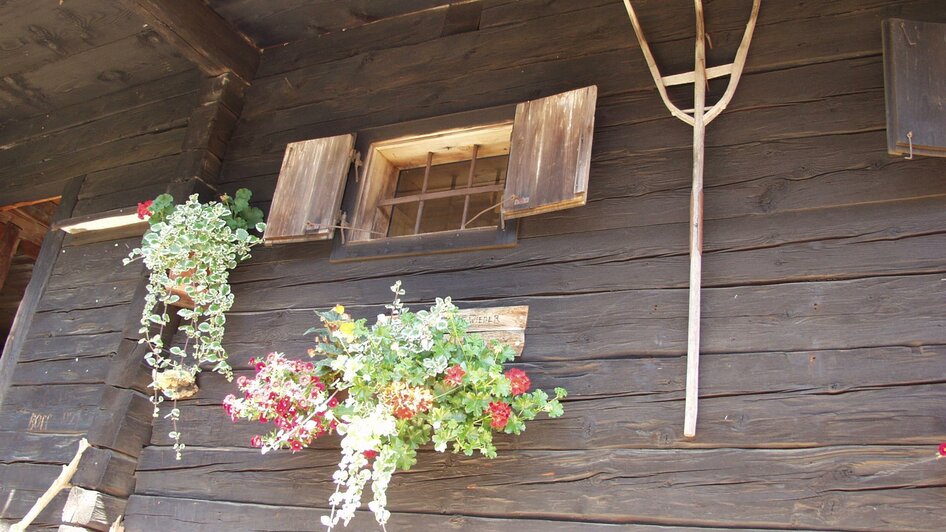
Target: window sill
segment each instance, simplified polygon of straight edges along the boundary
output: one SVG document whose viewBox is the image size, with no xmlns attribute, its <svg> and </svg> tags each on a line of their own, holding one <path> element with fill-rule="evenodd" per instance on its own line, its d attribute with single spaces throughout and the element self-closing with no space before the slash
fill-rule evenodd
<svg viewBox="0 0 946 532">
<path fill-rule="evenodd" d="M 510 220 L 505 223 L 505 229 L 490 227 L 432 233 L 417 235 L 388 238 L 366 241 L 341 243 L 340 235 L 336 235 L 330 259 L 333 263 L 422 255 L 514 247 L 517 243 L 518 220 Z"/>
</svg>

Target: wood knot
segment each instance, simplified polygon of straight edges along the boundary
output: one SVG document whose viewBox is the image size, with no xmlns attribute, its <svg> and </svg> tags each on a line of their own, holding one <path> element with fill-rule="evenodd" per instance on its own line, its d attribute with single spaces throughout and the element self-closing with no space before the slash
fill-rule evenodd
<svg viewBox="0 0 946 532">
<path fill-rule="evenodd" d="M 818 516 L 824 521 L 828 522 L 837 520 L 838 514 L 840 513 L 842 504 L 836 497 L 829 497 L 823 500 L 818 510 Z"/>
<path fill-rule="evenodd" d="M 100 81 L 109 82 L 117 82 L 126 83 L 130 80 L 130 76 L 127 72 L 120 70 L 114 69 L 101 72 L 97 77 Z"/>
<path fill-rule="evenodd" d="M 855 476 L 855 472 L 853 467 L 849 465 L 844 465 L 835 470 L 834 475 L 833 474 L 835 480 L 842 481 L 850 479 Z"/>
<path fill-rule="evenodd" d="M 657 446 L 664 448 L 670 448 L 677 437 L 669 430 L 662 430 L 657 433 Z"/>
</svg>

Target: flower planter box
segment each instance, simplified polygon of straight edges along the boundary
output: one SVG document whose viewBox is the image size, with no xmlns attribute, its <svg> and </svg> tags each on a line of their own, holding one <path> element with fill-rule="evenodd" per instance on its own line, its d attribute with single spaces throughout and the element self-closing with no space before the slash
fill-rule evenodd
<svg viewBox="0 0 946 532">
<path fill-rule="evenodd" d="M 177 295 L 180 299 L 172 306 L 183 308 L 194 309 L 196 305 L 192 298 L 187 293 L 183 286 L 179 286 L 175 284 L 169 284 L 166 287 L 171 294 Z M 195 270 L 191 269 L 180 273 L 168 272 L 168 276 L 171 280 L 184 279 L 191 277 Z"/>
</svg>

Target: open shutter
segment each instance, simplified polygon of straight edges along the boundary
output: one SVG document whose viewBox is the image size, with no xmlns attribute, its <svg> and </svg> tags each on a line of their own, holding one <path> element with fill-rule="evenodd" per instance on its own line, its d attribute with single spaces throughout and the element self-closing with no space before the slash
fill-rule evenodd
<svg viewBox="0 0 946 532">
<path fill-rule="evenodd" d="M 912 145 L 912 154 L 946 157 L 946 107 L 943 103 L 946 92 L 946 24 L 891 19 L 883 21 L 884 61 L 887 119 L 888 153 L 910 155 Z"/>
<path fill-rule="evenodd" d="M 590 86 L 548 97 L 521 103 L 517 107 L 513 128 L 502 215 L 505 220 L 585 205 L 590 164 L 597 86 Z"/>
<path fill-rule="evenodd" d="M 331 239 L 338 224 L 338 214 L 351 161 L 355 139 L 354 133 L 337 136 L 290 143 L 287 147 L 272 203 L 263 240 L 268 244 L 283 242 Z"/>
</svg>

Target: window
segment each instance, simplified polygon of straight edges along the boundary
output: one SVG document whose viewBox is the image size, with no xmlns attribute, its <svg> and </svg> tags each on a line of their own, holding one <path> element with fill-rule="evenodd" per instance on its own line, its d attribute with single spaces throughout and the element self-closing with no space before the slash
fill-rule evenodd
<svg viewBox="0 0 946 532">
<path fill-rule="evenodd" d="M 597 88 L 593 86 L 518 104 L 505 120 L 391 138 L 373 139 L 365 145 L 356 145 L 354 133 L 293 143 L 287 147 L 264 237 L 266 244 L 337 238 L 332 260 L 344 260 L 514 245 L 517 218 L 583 205 L 586 199 Z M 349 189 L 343 210 L 346 185 Z"/>
<path fill-rule="evenodd" d="M 433 133 L 373 143 L 368 149 L 365 171 L 365 180 L 379 185 L 363 187 L 345 239 L 353 243 L 389 238 L 502 226 L 500 210 L 506 180 L 512 123 L 508 122 Z"/>
</svg>

